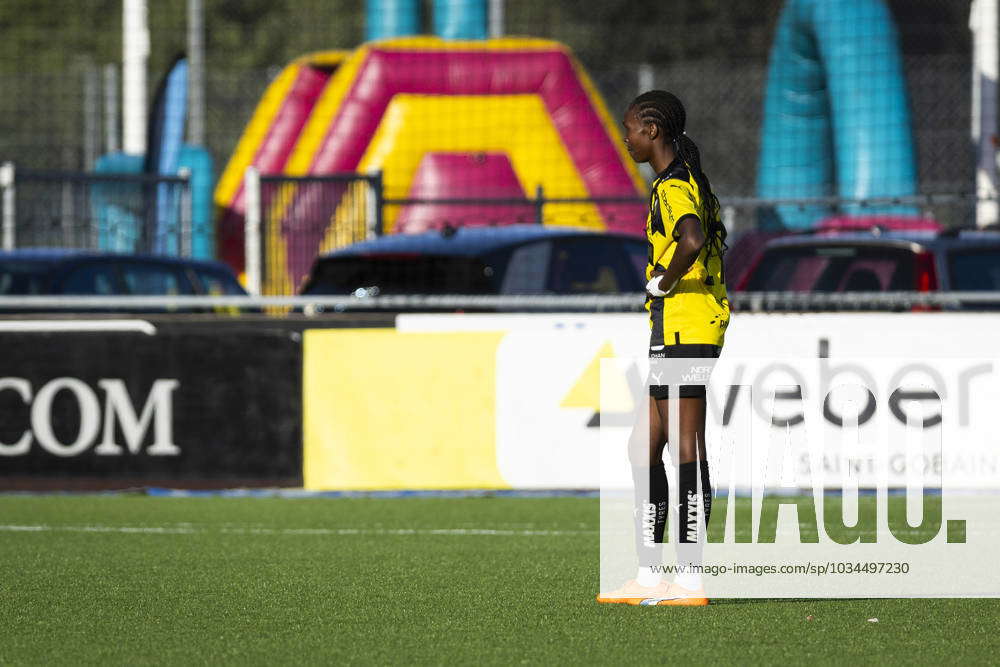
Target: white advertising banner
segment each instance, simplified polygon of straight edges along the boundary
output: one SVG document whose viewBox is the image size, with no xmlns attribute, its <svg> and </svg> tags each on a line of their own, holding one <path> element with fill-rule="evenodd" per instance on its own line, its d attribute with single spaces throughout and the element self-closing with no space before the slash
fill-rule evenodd
<svg viewBox="0 0 1000 667">
<path fill-rule="evenodd" d="M 935 471 L 946 461 L 950 488 L 992 488 L 1000 467 L 1000 442 L 991 436 L 985 416 L 1000 402 L 995 376 L 1000 350 L 1000 315 L 925 313 L 824 313 L 820 314 L 736 314 L 728 332 L 720 368 L 726 377 L 714 373 L 709 393 L 708 441 L 710 450 L 725 435 L 731 437 L 733 415 L 771 410 L 793 441 L 821 426 L 794 420 L 793 385 L 814 393 L 837 388 L 821 413 L 823 431 L 836 427 L 836 415 L 859 406 L 860 436 L 886 450 L 890 486 L 906 486 L 905 443 L 893 440 L 888 427 L 915 410 L 933 411 L 931 392 L 936 392 L 947 420 L 946 458 L 931 458 L 922 463 Z M 601 360 L 619 358 L 622 386 L 645 382 L 648 321 L 642 313 L 598 315 L 400 315 L 396 321 L 399 332 L 505 331 L 496 353 L 496 458 L 501 476 L 514 488 L 598 488 L 600 484 L 600 424 L 625 423 L 635 406 L 624 400 L 609 413 L 601 411 Z M 849 466 L 835 447 L 812 473 L 839 481 L 848 466 L 861 487 L 875 483 L 856 462 Z M 871 388 L 871 394 L 851 395 L 858 385 Z M 939 368 L 941 358 L 955 360 Z"/>
<path fill-rule="evenodd" d="M 819 355 L 822 350 L 830 357 L 1000 357 L 1000 314 L 976 313 L 810 313 L 750 314 L 734 313 L 727 333 L 724 355 L 799 358 Z M 623 314 L 498 314 L 400 314 L 395 324 L 400 332 L 460 331 L 565 332 L 635 336 L 640 342 L 636 350 L 621 354 L 644 354 L 648 338 L 648 316 L 642 313 Z"/>
</svg>

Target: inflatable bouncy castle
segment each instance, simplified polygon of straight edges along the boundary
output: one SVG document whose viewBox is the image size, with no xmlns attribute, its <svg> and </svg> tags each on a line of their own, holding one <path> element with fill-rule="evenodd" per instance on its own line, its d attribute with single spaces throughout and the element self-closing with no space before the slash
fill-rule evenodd
<svg viewBox="0 0 1000 667">
<path fill-rule="evenodd" d="M 902 198 L 917 193 L 917 169 L 908 96 L 897 30 L 889 7 L 881 0 L 788 0 L 779 20 L 769 66 L 758 169 L 758 195 L 764 199 L 832 198 L 845 200 Z M 783 204 L 777 206 L 777 226 L 792 229 L 808 229 L 837 209 L 828 206 Z M 840 212 L 849 215 L 917 215 L 912 207 L 893 205 L 858 206 L 847 203 Z"/>
<path fill-rule="evenodd" d="M 586 73 L 563 45 L 551 41 L 521 38 L 450 42 L 437 37 L 405 37 L 369 43 L 352 52 L 326 52 L 305 57 L 289 65 L 267 89 L 220 180 L 214 197 L 219 214 L 220 255 L 237 269 L 243 264 L 244 174 L 251 164 L 262 174 L 304 176 L 350 173 L 381 174 L 383 199 L 405 202 L 384 208 L 381 233 L 413 233 L 443 226 L 503 225 L 530 222 L 642 234 L 645 215 L 642 179 L 625 151 L 617 125 Z M 336 247 L 336 225 L 343 224 L 358 207 L 354 190 L 344 185 L 333 197 L 316 195 L 316 188 L 300 187 L 270 203 L 262 232 L 270 248 L 281 248 L 286 291 L 299 285 L 316 253 Z M 539 221 L 533 202 L 540 192 L 547 199 L 570 201 L 546 207 Z M 315 219 L 318 210 L 327 228 L 295 224 L 308 214 Z M 297 247 L 311 252 L 286 252 L 293 239 Z M 454 200 L 482 200 L 472 204 Z"/>
</svg>

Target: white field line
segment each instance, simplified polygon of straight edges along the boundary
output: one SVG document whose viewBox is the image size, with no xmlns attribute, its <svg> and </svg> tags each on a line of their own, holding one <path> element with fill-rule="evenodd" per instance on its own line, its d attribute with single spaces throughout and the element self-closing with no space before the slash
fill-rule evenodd
<svg viewBox="0 0 1000 667">
<path fill-rule="evenodd" d="M 541 530 L 519 529 L 456 528 L 420 529 L 356 528 L 291 528 L 285 529 L 224 527 L 216 529 L 199 528 L 188 525 L 164 526 L 114 526 L 92 525 L 53 525 L 41 524 L 29 525 L 9 524 L 0 526 L 0 532 L 63 532 L 86 533 L 151 534 L 182 535 L 187 534 L 210 534 L 217 533 L 237 535 L 305 535 L 328 536 L 418 536 L 431 535 L 454 536 L 511 536 L 546 537 L 596 535 L 597 530 Z"/>
<path fill-rule="evenodd" d="M 258 527 L 243 527 L 223 526 L 214 528 L 196 527 L 190 524 L 179 524 L 164 526 L 51 525 L 43 524 L 9 524 L 0 526 L 0 533 L 29 533 L 52 532 L 133 534 L 182 535 L 207 534 L 300 536 L 305 535 L 326 536 L 456 536 L 552 537 L 571 536 L 591 536 L 601 534 L 598 530 L 491 529 L 487 528 L 438 528 L 416 529 L 364 528 L 291 528 L 281 529 Z M 776 537 L 798 537 L 798 530 L 777 530 Z M 895 530 L 897 534 L 917 535 L 924 532 L 916 529 Z M 866 535 L 873 534 L 877 535 L 878 531 L 862 530 L 859 534 Z"/>
</svg>

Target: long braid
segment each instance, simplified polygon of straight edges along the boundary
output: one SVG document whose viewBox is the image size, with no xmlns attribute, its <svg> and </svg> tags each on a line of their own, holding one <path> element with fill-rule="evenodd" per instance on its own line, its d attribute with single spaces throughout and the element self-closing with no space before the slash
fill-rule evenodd
<svg viewBox="0 0 1000 667">
<path fill-rule="evenodd" d="M 713 251 L 721 262 L 728 247 L 726 243 L 727 231 L 720 217 L 721 208 L 718 199 L 712 190 L 710 182 L 701 165 L 700 151 L 695 143 L 685 132 L 686 112 L 679 98 L 669 92 L 660 90 L 652 90 L 639 95 L 629 107 L 635 109 L 639 122 L 656 124 L 672 144 L 676 156 L 687 166 L 699 188 L 702 202 L 702 219 L 706 221 L 707 234 L 706 243 L 709 249 L 709 259 Z"/>
</svg>

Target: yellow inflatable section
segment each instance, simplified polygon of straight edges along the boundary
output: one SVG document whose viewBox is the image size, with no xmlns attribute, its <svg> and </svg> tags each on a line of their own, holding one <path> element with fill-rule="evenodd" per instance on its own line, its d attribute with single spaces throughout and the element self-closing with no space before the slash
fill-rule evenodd
<svg viewBox="0 0 1000 667">
<path fill-rule="evenodd" d="M 489 96 L 452 96 L 396 95 L 390 103 L 377 131 L 359 166 L 360 172 L 383 171 L 384 198 L 399 199 L 406 197 L 421 158 L 430 152 L 502 152 L 507 154 L 524 192 L 533 194 L 539 185 L 549 184 L 545 191 L 547 198 L 587 198 L 587 190 L 551 121 L 541 99 L 535 95 Z M 605 229 L 600 215 L 594 204 L 568 204 L 549 207 L 545 224 Z M 384 216 L 385 232 L 392 233 L 399 207 L 388 207 Z M 448 117 L 447 124 L 434 123 L 434 119 Z M 346 200 L 342 206 L 354 206 Z"/>
<path fill-rule="evenodd" d="M 266 158 L 278 158 L 259 154 L 263 145 L 269 138 L 288 142 L 289 136 L 274 136 L 276 132 L 285 132 L 307 119 L 312 110 L 312 105 L 299 105 L 305 108 L 290 109 L 291 104 L 298 104 L 300 100 L 290 98 L 293 88 L 298 87 L 307 97 L 311 87 L 314 93 L 322 89 L 338 66 L 350 55 L 350 51 L 324 51 L 303 56 L 287 66 L 279 74 L 267 87 L 220 178 L 215 191 L 215 203 L 219 206 L 229 205 L 240 190 L 247 167 L 255 165 L 266 173 L 280 173 L 284 167 L 283 163 L 270 164 Z M 299 119 L 279 119 L 279 114 L 283 111 L 290 116 L 299 116 Z"/>
</svg>

